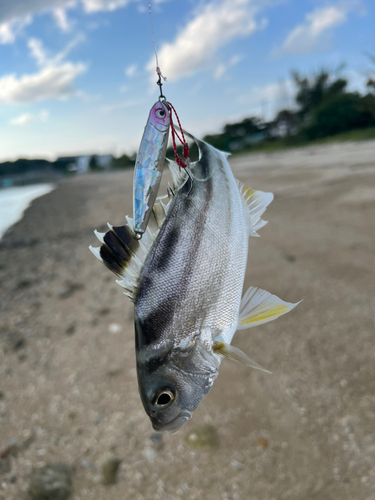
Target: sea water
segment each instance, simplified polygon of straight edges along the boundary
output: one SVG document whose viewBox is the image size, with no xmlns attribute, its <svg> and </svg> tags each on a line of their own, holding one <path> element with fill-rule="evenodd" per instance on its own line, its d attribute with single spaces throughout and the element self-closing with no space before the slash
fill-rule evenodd
<svg viewBox="0 0 375 500">
<path fill-rule="evenodd" d="M 36 184 L 31 186 L 13 187 L 0 189 L 0 239 L 9 227 L 21 219 L 25 211 L 33 200 L 48 193 L 54 189 L 53 184 Z"/>
</svg>

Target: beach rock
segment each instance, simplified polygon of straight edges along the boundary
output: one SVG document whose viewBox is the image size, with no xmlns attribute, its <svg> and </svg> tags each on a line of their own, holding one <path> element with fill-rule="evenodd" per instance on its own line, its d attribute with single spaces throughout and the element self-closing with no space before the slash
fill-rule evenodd
<svg viewBox="0 0 375 500">
<path fill-rule="evenodd" d="M 69 336 L 74 334 L 76 330 L 76 326 L 75 323 L 70 323 L 72 324 L 68 325 L 65 331 L 66 335 L 68 335 Z"/>
<path fill-rule="evenodd" d="M 25 247 L 32 246 L 36 245 L 39 241 L 37 238 L 27 237 L 14 237 L 4 242 L 1 242 L 0 247 L 1 248 L 7 248 L 11 249 L 21 247 Z"/>
<path fill-rule="evenodd" d="M 257 447 L 265 450 L 266 449 L 267 449 L 269 445 L 268 441 L 264 438 L 259 438 L 257 441 Z"/>
<path fill-rule="evenodd" d="M 84 288 L 84 285 L 80 283 L 68 282 L 66 282 L 64 287 L 62 287 L 59 291 L 59 297 L 62 299 L 66 299 L 72 296 L 78 291 Z"/>
<path fill-rule="evenodd" d="M 107 376 L 112 378 L 116 377 L 122 373 L 123 371 L 123 369 L 122 368 L 118 368 L 116 369 L 112 369 L 107 371 Z"/>
<path fill-rule="evenodd" d="M 289 254 L 285 255 L 285 259 L 287 262 L 294 263 L 297 259 L 298 258 L 294 255 Z"/>
<path fill-rule="evenodd" d="M 204 424 L 204 425 L 197 427 L 188 433 L 185 440 L 191 447 L 196 448 L 200 448 L 213 449 L 218 448 L 220 443 L 218 434 L 215 427 L 208 424 Z"/>
<path fill-rule="evenodd" d="M 20 290 L 23 289 L 27 288 L 31 286 L 32 286 L 33 282 L 29 279 L 26 278 L 19 281 L 16 286 L 16 289 Z"/>
<path fill-rule="evenodd" d="M 9 332 L 7 336 L 10 346 L 13 351 L 17 351 L 24 348 L 26 345 L 26 340 L 24 336 L 18 331 L 12 331 L 14 332 Z"/>
<path fill-rule="evenodd" d="M 108 328 L 109 333 L 114 335 L 118 334 L 121 330 L 121 325 L 120 325 L 116 323 L 111 323 Z"/>
<path fill-rule="evenodd" d="M 11 464 L 11 459 L 10 455 L 9 455 L 4 458 L 0 458 L 0 476 L 3 474 L 9 473 L 11 470 L 12 462 Z"/>
<path fill-rule="evenodd" d="M 40 470 L 33 472 L 30 481 L 30 483 L 25 495 L 25 500 L 67 500 L 70 496 L 72 492 L 72 473 L 70 467 L 63 463 L 48 464 Z"/>
<path fill-rule="evenodd" d="M 120 464 L 121 464 L 122 460 L 117 458 L 112 458 L 105 462 L 102 466 L 102 484 L 107 486 L 115 484 Z"/>
<path fill-rule="evenodd" d="M 21 441 L 20 439 L 19 449 L 22 450 L 27 450 L 34 441 L 35 439 L 35 435 L 33 431 L 31 430 L 25 430 L 22 434 Z"/>
<path fill-rule="evenodd" d="M 230 463 L 231 467 L 238 470 L 242 470 L 244 468 L 244 464 L 236 460 L 232 460 Z"/>
<path fill-rule="evenodd" d="M 155 433 L 150 436 L 150 438 L 153 449 L 157 451 L 161 451 L 164 447 L 163 439 L 163 435 L 159 433 Z"/>
<path fill-rule="evenodd" d="M 98 315 L 103 316 L 109 315 L 111 311 L 111 309 L 107 307 L 105 307 L 103 308 L 98 311 Z"/>
</svg>

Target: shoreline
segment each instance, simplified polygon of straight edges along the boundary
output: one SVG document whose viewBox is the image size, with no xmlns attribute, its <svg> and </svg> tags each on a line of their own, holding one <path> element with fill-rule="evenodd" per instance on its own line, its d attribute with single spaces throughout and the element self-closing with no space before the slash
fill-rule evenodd
<svg viewBox="0 0 375 500">
<path fill-rule="evenodd" d="M 36 182 L 36 184 L 25 186 L 9 187 L 0 189 L 0 241 L 9 228 L 21 219 L 26 211 L 34 200 L 49 193 L 56 188 L 57 185 L 45 183 L 41 184 Z"/>
</svg>

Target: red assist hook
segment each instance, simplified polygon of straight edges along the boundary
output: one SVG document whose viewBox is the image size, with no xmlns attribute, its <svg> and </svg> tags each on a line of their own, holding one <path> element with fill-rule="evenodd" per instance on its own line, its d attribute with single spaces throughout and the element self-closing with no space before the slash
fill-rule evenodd
<svg viewBox="0 0 375 500">
<path fill-rule="evenodd" d="M 179 167 L 186 168 L 188 165 L 187 161 L 189 157 L 189 147 L 185 139 L 182 127 L 177 113 L 175 109 L 171 103 L 167 101 L 168 107 L 169 105 L 170 119 L 171 129 L 173 145 L 175 160 Z M 183 156 L 186 161 L 179 157 L 177 153 L 176 136 L 183 148 Z M 181 134 L 182 138 L 178 134 L 173 124 L 173 113 L 175 114 Z"/>
</svg>

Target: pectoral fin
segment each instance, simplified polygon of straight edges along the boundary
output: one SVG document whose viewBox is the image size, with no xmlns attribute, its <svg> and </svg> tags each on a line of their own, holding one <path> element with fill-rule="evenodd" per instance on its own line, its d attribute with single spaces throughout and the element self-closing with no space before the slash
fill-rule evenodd
<svg viewBox="0 0 375 500">
<path fill-rule="evenodd" d="M 160 200 L 156 200 L 149 219 L 147 228 L 141 240 L 135 239 L 134 224 L 134 220 L 127 217 L 127 225 L 116 227 L 108 224 L 109 231 L 105 233 L 94 232 L 98 239 L 102 245 L 101 247 L 89 247 L 93 254 L 121 279 L 116 282 L 125 289 L 125 293 L 133 302 L 137 293 L 140 273 L 143 265 L 168 212 L 169 206 L 165 206 Z"/>
<path fill-rule="evenodd" d="M 253 287 L 250 287 L 245 294 L 242 299 L 240 307 L 238 326 L 237 329 L 240 330 L 259 325 L 273 320 L 295 308 L 300 302 L 294 304 L 286 302 L 264 290 Z"/>
<path fill-rule="evenodd" d="M 239 349 L 229 344 L 227 344 L 221 341 L 214 341 L 213 346 L 213 351 L 217 354 L 219 354 L 233 360 L 250 367 L 256 369 L 269 373 L 271 373 L 252 360 L 244 353 Z"/>
</svg>

